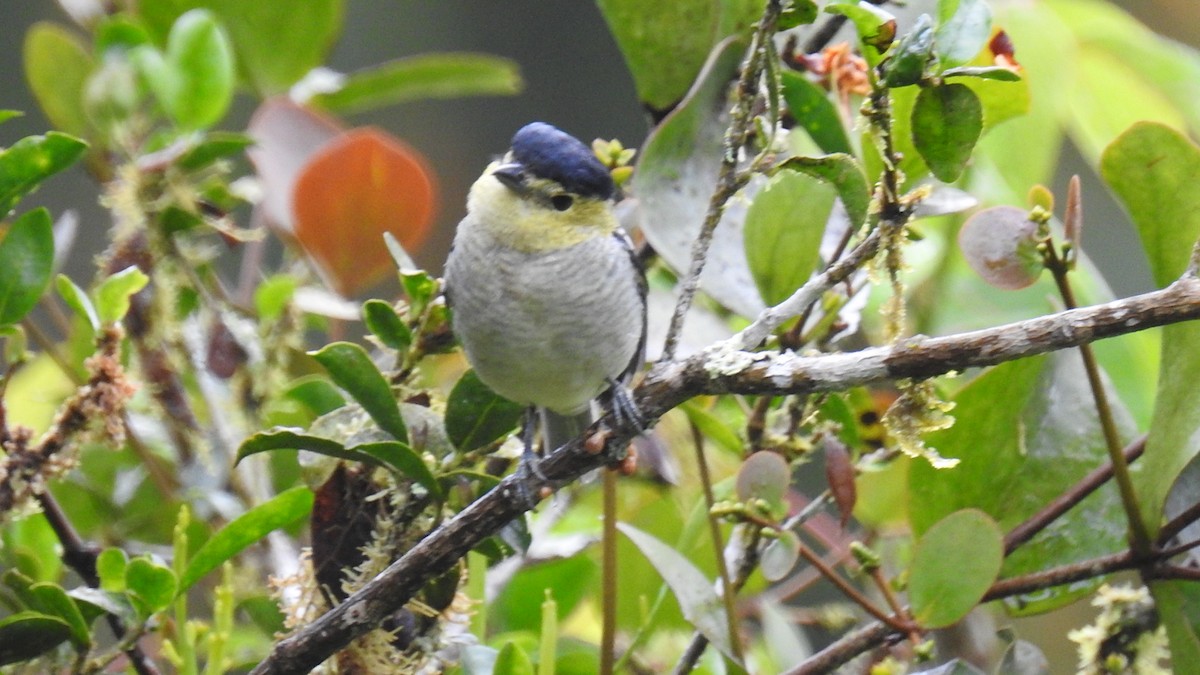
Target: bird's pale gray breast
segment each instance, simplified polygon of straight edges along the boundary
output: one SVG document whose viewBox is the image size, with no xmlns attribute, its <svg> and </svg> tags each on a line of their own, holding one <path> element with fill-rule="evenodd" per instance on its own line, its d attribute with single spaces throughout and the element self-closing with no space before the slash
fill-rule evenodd
<svg viewBox="0 0 1200 675">
<path fill-rule="evenodd" d="M 539 405 L 564 414 L 580 413 L 591 399 L 607 388 L 606 378 L 618 378 L 637 352 L 643 327 L 644 315 L 637 273 L 626 249 L 613 236 L 601 236 L 564 249 L 541 252 L 518 251 L 498 243 L 479 227 L 467 237 L 461 230 L 447 264 L 446 277 L 452 304 L 454 328 L 480 378 L 503 396 L 523 404 Z"/>
</svg>

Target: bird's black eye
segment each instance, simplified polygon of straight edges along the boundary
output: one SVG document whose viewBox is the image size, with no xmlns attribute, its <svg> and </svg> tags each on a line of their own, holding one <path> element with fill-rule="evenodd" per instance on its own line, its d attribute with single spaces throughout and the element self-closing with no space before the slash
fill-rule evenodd
<svg viewBox="0 0 1200 675">
<path fill-rule="evenodd" d="M 568 210 L 573 205 L 574 199 L 570 195 L 562 194 L 552 196 L 550 200 L 553 207 L 560 212 Z"/>
</svg>

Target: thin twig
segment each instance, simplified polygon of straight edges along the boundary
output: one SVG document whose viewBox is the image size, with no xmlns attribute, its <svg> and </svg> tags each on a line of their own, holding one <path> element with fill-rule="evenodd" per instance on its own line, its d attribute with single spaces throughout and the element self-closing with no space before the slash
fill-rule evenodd
<svg viewBox="0 0 1200 675">
<path fill-rule="evenodd" d="M 600 650 L 600 674 L 610 675 L 614 672 L 617 607 L 617 577 L 618 573 L 617 554 L 617 472 L 611 468 L 602 471 L 603 479 L 602 564 L 602 628 Z"/>
</svg>

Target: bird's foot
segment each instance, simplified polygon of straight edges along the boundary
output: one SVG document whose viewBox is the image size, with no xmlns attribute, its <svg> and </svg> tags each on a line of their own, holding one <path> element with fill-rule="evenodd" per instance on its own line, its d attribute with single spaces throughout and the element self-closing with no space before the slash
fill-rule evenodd
<svg viewBox="0 0 1200 675">
<path fill-rule="evenodd" d="M 536 454 L 533 448 L 533 440 L 537 417 L 535 409 L 529 408 L 526 413 L 525 426 L 523 433 L 523 451 L 516 474 L 516 486 L 519 497 L 530 511 L 543 499 L 549 496 L 553 491 L 548 478 L 542 471 L 540 467 L 541 458 Z"/>
</svg>

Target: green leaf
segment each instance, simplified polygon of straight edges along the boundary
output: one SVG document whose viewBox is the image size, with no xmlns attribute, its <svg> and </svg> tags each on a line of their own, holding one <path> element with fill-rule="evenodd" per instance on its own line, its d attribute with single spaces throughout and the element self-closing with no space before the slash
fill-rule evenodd
<svg viewBox="0 0 1200 675">
<path fill-rule="evenodd" d="M 818 157 L 810 157 L 798 156 L 787 159 L 779 168 L 793 170 L 812 176 L 833 185 L 845 207 L 851 228 L 856 228 L 865 223 L 869 211 L 871 196 L 871 189 L 861 164 L 851 155 L 839 153 Z"/>
<path fill-rule="evenodd" d="M 492 671 L 493 675 L 535 675 L 535 670 L 531 659 L 526 651 L 510 640 L 506 642 L 497 655 Z"/>
<path fill-rule="evenodd" d="M 149 281 L 149 277 L 135 266 L 130 266 L 104 279 L 95 289 L 95 304 L 99 318 L 102 323 L 111 323 L 119 321 L 128 313 L 130 306 L 130 298 L 145 287 Z"/>
<path fill-rule="evenodd" d="M 938 0 L 938 25 L 935 37 L 936 52 L 943 67 L 954 67 L 970 62 L 983 49 L 991 34 L 991 11 L 985 0 Z"/>
<path fill-rule="evenodd" d="M 23 116 L 22 111 L 7 109 L 0 109 L 0 124 L 1 124 L 9 120 Z"/>
<path fill-rule="evenodd" d="M 696 426 L 706 438 L 712 440 L 725 450 L 740 456 L 745 446 L 737 428 L 723 420 L 695 399 L 690 399 L 680 407 L 687 416 L 690 423 Z"/>
<path fill-rule="evenodd" d="M 407 431 L 390 385 L 361 346 L 346 342 L 335 342 L 324 347 L 318 351 L 309 353 L 329 372 L 334 382 L 356 400 L 383 430 L 402 443 L 408 443 Z"/>
<path fill-rule="evenodd" d="M 195 171 L 210 165 L 218 160 L 238 156 L 255 143 L 254 139 L 245 134 L 225 131 L 214 131 L 205 134 L 202 138 L 179 157 L 177 164 L 180 168 L 190 171 Z"/>
<path fill-rule="evenodd" d="M 726 617 L 722 603 L 713 589 L 712 583 L 686 558 L 677 551 L 653 536 L 625 523 L 618 523 L 618 527 L 638 548 L 672 590 L 685 617 L 702 634 L 727 657 L 733 658 Z"/>
<path fill-rule="evenodd" d="M 212 12 L 204 9 L 193 9 L 178 17 L 169 32 L 165 53 L 160 53 L 149 44 L 130 51 L 130 56 L 140 69 L 154 94 L 170 117 L 182 127 L 190 129 L 211 126 L 223 118 L 232 100 L 235 78 L 233 48 L 230 40 Z"/>
<path fill-rule="evenodd" d="M 25 37 L 23 56 L 26 80 L 46 117 L 58 129 L 77 136 L 88 136 L 89 124 L 83 106 L 83 94 L 86 81 L 93 68 L 92 58 L 82 40 L 73 32 L 59 25 L 47 22 L 38 22 L 29 29 Z"/>
<path fill-rule="evenodd" d="M 890 55 L 885 65 L 884 82 L 888 87 L 897 88 L 917 84 L 923 80 L 934 56 L 934 32 L 931 18 L 926 14 L 920 14 L 909 34 L 905 34 Z"/>
<path fill-rule="evenodd" d="M 54 583 L 43 582 L 34 584 L 28 589 L 35 602 L 35 609 L 46 614 L 60 618 L 67 623 L 71 630 L 71 640 L 77 649 L 87 649 L 92 642 L 88 625 L 75 602 L 62 587 Z"/>
<path fill-rule="evenodd" d="M 540 604 L 545 600 L 545 589 L 553 589 L 556 616 L 563 622 L 595 589 L 594 583 L 599 578 L 599 564 L 587 554 L 576 554 L 522 567 L 503 588 L 495 599 L 489 602 L 488 630 L 494 633 L 522 631 L 538 631 L 542 623 Z M 568 585 L 561 582 L 566 579 L 572 580 Z"/>
<path fill-rule="evenodd" d="M 9 213 L 23 197 L 36 189 L 42 181 L 72 165 L 87 149 L 87 144 L 81 140 L 66 134 L 51 131 L 43 136 L 32 136 L 21 139 L 8 148 L 0 151 L 0 219 Z"/>
<path fill-rule="evenodd" d="M 125 583 L 127 592 L 143 603 L 146 616 L 162 610 L 169 606 L 177 591 L 177 580 L 174 573 L 170 568 L 157 564 L 147 557 L 141 556 L 128 561 L 125 571 Z"/>
<path fill-rule="evenodd" d="M 289 384 L 284 393 L 286 397 L 297 401 L 306 407 L 315 417 L 326 414 L 345 405 L 345 400 L 339 391 L 326 378 L 316 375 L 312 375 L 299 378 Z"/>
<path fill-rule="evenodd" d="M 951 83 L 922 89 L 917 98 L 912 115 L 912 134 L 914 145 L 935 176 L 944 182 L 952 182 L 960 176 L 982 131 L 983 115 L 980 100 L 972 90 L 963 84 Z"/>
<path fill-rule="evenodd" d="M 851 153 L 852 149 L 844 126 L 836 107 L 829 97 L 829 92 L 812 82 L 801 73 L 785 70 L 780 73 L 783 96 L 795 120 L 822 150 L 828 153 Z"/>
<path fill-rule="evenodd" d="M 777 31 L 783 31 L 799 26 L 813 23 L 819 14 L 819 10 L 814 0 L 793 0 L 785 4 L 784 8 L 780 15 L 776 25 Z"/>
<path fill-rule="evenodd" d="M 1010 82 L 1016 82 L 1022 79 L 1020 74 L 1008 68 L 1000 66 L 964 66 L 947 69 L 941 73 L 942 78 L 963 77 L 970 77 Z"/>
<path fill-rule="evenodd" d="M 308 517 L 312 509 L 314 498 L 312 491 L 305 487 L 299 486 L 285 491 L 254 507 L 235 519 L 207 540 L 189 561 L 178 586 L 178 592 L 184 592 L 211 571 L 261 539 L 274 530 L 287 527 Z"/>
<path fill-rule="evenodd" d="M 331 46 L 341 32 L 344 0 L 301 0 L 297 2 L 247 2 L 243 0 L 162 0 L 139 4 L 139 12 L 160 44 L 165 42 L 167 33 L 180 15 L 188 9 L 200 7 L 210 10 L 228 32 L 242 75 L 259 95 L 266 96 L 283 92 L 312 69 L 322 64 Z"/>
<path fill-rule="evenodd" d="M 445 416 L 445 424 L 447 435 L 455 447 L 464 452 L 483 447 L 509 434 L 518 424 L 523 411 L 522 406 L 500 396 L 484 384 L 473 370 L 468 370 L 456 383 L 448 398 Z"/>
<path fill-rule="evenodd" d="M 254 294 L 254 304 L 260 320 L 265 323 L 274 321 L 281 316 L 293 299 L 298 283 L 295 277 L 285 274 L 277 274 L 266 279 L 260 283 Z"/>
<path fill-rule="evenodd" d="M 31 611 L 22 611 L 0 619 L 0 665 L 7 665 L 32 659 L 45 653 L 71 638 L 72 634 L 70 625 L 60 618 Z"/>
<path fill-rule="evenodd" d="M 1200 194 L 1194 189 L 1200 179 L 1200 149 L 1180 133 L 1155 123 L 1139 123 L 1123 134 L 1103 153 L 1100 170 L 1105 181 L 1118 196 L 1136 226 L 1156 283 L 1164 287 L 1180 276 L 1186 268 L 1193 245 L 1200 236 Z M 1143 468 L 1134 477 L 1144 520 L 1152 537 L 1158 532 L 1167 494 L 1186 465 L 1200 453 L 1200 389 L 1194 385 L 1200 375 L 1200 326 L 1193 322 L 1164 327 L 1159 384 L 1145 452 L 1139 463 Z"/>
<path fill-rule="evenodd" d="M 914 531 L 921 534 L 947 515 L 968 507 L 985 511 L 1007 531 L 1027 519 L 1107 459 L 1106 445 L 1080 355 L 1069 350 L 1054 355 L 1028 358 L 994 367 L 963 388 L 954 398 L 957 423 L 949 429 L 927 435 L 927 443 L 945 457 L 960 459 L 958 467 L 936 471 L 925 462 L 914 462 L 909 469 L 909 514 Z M 1126 545 L 1126 527 L 1116 486 L 1109 484 L 1096 491 L 1057 521 L 1052 531 L 1044 531 L 1012 553 L 1004 562 L 1004 578 L 1014 577 L 1111 553 Z M 1085 595 L 1099 581 L 1049 589 L 1034 596 L 1015 599 L 1007 605 L 1010 611 L 1025 614 L 1047 611 Z M 1128 439 L 1136 431 L 1131 417 L 1107 386 L 1119 434 Z"/>
<path fill-rule="evenodd" d="M 380 441 L 365 443 L 353 446 L 349 450 L 355 452 L 364 453 L 382 462 L 385 467 L 392 469 L 422 485 L 436 498 L 440 500 L 443 496 L 441 485 L 420 455 L 407 445 L 396 441 Z"/>
<path fill-rule="evenodd" d="M 1174 673 L 1195 672 L 1195 668 L 1200 662 L 1200 644 L 1193 615 L 1189 616 L 1187 604 L 1196 602 L 1195 583 L 1178 580 L 1158 580 L 1149 584 L 1158 618 L 1166 628 L 1172 662 L 1175 666 Z M 1184 671 L 1181 666 L 1186 663 L 1192 671 Z"/>
<path fill-rule="evenodd" d="M 598 5 L 632 75 L 639 99 L 652 110 L 665 111 L 675 105 L 689 90 L 714 46 L 730 35 L 741 35 L 761 12 L 763 2 L 734 0 L 715 2 L 708 0 L 678 0 L 671 2 L 646 2 L 642 0 L 599 0 Z"/>
<path fill-rule="evenodd" d="M 100 321 L 95 307 L 86 293 L 70 279 L 61 273 L 56 280 L 57 289 L 60 296 L 71 310 L 87 321 L 93 331 L 98 330 L 100 326 Z"/>
<path fill-rule="evenodd" d="M 808 175 L 790 171 L 781 171 L 773 176 L 755 198 L 746 214 L 744 234 L 748 264 L 764 303 L 774 305 L 786 299 L 809 278 L 817 263 L 820 243 L 836 197 L 836 192 L 831 186 Z"/>
<path fill-rule="evenodd" d="M 869 65 L 873 67 L 879 64 L 883 53 L 888 50 L 895 38 L 897 27 L 896 19 L 892 14 L 864 0 L 855 2 L 839 2 L 826 5 L 824 11 L 845 16 L 855 25 L 861 44 L 863 54 Z"/>
<path fill-rule="evenodd" d="M 513 60 L 485 54 L 463 53 L 439 53 L 402 58 L 350 74 L 336 91 L 318 94 L 311 99 L 312 104 L 342 114 L 353 113 L 415 100 L 452 98 L 470 96 L 503 96 L 519 94 L 524 85 L 517 65 Z"/>
<path fill-rule="evenodd" d="M 978 510 L 968 509 L 953 513 L 940 521 L 922 535 L 915 548 L 909 576 L 908 589 L 914 618 L 923 628 L 940 628 L 956 623 L 974 608 L 997 577 L 1003 560 L 1003 536 L 997 524 L 986 514 Z"/>
<path fill-rule="evenodd" d="M 367 327 L 384 345 L 401 352 L 407 351 L 412 342 L 412 333 L 391 304 L 378 299 L 372 299 L 363 304 L 363 318 Z"/>
<path fill-rule="evenodd" d="M 43 207 L 24 214 L 12 223 L 0 244 L 0 326 L 14 324 L 20 321 L 36 304 L 48 287 L 53 268 L 54 246 L 52 226 L 49 214 Z"/>
<path fill-rule="evenodd" d="M 107 548 L 98 555 L 96 564 L 97 574 L 100 580 L 102 590 L 114 592 L 123 592 L 125 588 L 125 573 L 128 562 L 127 556 L 123 550 L 118 548 Z"/>
</svg>

